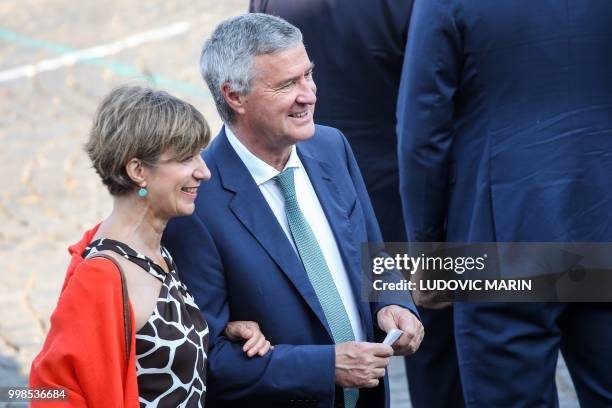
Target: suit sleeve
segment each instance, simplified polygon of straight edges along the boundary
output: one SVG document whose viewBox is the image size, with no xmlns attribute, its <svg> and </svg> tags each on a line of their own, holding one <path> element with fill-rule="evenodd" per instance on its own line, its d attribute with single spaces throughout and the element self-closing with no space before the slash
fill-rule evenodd
<svg viewBox="0 0 612 408">
<path fill-rule="evenodd" d="M 338 130 L 342 139 L 347 159 L 348 170 L 355 188 L 357 196 L 365 217 L 368 240 L 371 248 L 372 244 L 381 243 L 380 251 L 370 255 L 383 257 L 388 256 L 384 251 L 383 241 L 379 226 L 364 182 L 356 160 L 348 142 L 344 136 Z M 376 315 L 381 308 L 392 304 L 396 304 L 405 307 L 418 317 L 420 317 L 410 295 L 407 295 L 406 301 L 380 302 L 372 302 L 371 306 L 373 321 L 376 322 Z M 390 279 L 400 280 L 403 277 L 399 271 L 392 272 Z"/>
<path fill-rule="evenodd" d="M 224 330 L 230 318 L 229 293 L 227 286 L 222 258 L 217 249 L 214 240 L 205 225 L 197 215 L 173 219 L 169 224 L 163 238 L 164 245 L 169 249 L 177 264 L 180 276 L 195 299 L 209 325 L 210 335 L 208 362 L 207 395 L 214 400 L 231 400 L 242 399 L 266 401 L 271 400 L 278 402 L 284 399 L 318 399 L 333 403 L 335 388 L 335 350 L 333 345 L 294 345 L 274 344 L 275 348 L 264 356 L 249 358 L 242 350 L 242 343 L 233 342 L 224 337 Z"/>
<path fill-rule="evenodd" d="M 462 60 L 460 33 L 456 25 L 452 3 L 446 0 L 415 1 L 409 30 L 398 99 L 397 115 L 398 153 L 400 177 L 400 188 L 408 241 L 444 241 L 445 233 L 449 157 L 452 141 L 454 102 Z"/>
</svg>

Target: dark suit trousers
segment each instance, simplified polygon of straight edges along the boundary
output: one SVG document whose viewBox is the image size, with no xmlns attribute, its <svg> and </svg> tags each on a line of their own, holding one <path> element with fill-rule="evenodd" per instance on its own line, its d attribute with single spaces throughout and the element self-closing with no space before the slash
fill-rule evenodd
<svg viewBox="0 0 612 408">
<path fill-rule="evenodd" d="M 464 404 L 456 352 L 453 325 L 453 307 L 437 310 L 419 308 L 419 312 L 426 334 L 416 354 L 405 357 L 405 364 L 408 377 L 409 389 L 413 408 L 463 408 Z"/>
<path fill-rule="evenodd" d="M 591 408 L 612 407 L 612 344 L 609 340 L 612 336 L 612 303 L 455 303 L 455 331 L 462 382 L 467 407 L 559 407 L 555 378 L 555 374 L 559 350 L 561 350 L 573 380 L 581 406 Z"/>
</svg>

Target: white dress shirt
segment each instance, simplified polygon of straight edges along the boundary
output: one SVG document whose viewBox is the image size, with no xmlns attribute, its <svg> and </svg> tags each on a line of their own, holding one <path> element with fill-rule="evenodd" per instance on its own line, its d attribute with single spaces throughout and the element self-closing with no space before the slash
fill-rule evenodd
<svg viewBox="0 0 612 408">
<path fill-rule="evenodd" d="M 297 153 L 295 145 L 294 145 L 287 163 L 283 170 L 291 167 L 295 168 L 294 173 L 295 187 L 298 204 L 317 239 L 349 318 L 356 341 L 365 341 L 364 331 L 361 322 L 355 297 L 352 291 L 347 273 L 343 263 L 339 249 L 330 226 L 313 187 Z M 298 252 L 292 237 L 286 215 L 284 198 L 280 189 L 272 178 L 281 173 L 253 154 L 242 144 L 229 127 L 225 125 L 225 131 L 230 144 L 247 168 L 271 209 L 295 251 Z"/>
</svg>

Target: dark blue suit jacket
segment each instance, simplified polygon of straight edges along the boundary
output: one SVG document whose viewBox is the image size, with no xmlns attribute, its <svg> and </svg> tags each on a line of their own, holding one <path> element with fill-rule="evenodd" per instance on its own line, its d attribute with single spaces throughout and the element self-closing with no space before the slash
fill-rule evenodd
<svg viewBox="0 0 612 408">
<path fill-rule="evenodd" d="M 233 149 L 223 130 L 203 154 L 213 177 L 199 188 L 194 215 L 173 220 L 169 224 L 164 235 L 164 244 L 168 247 L 177 263 L 180 276 L 194 296 L 210 326 L 209 373 L 207 381 L 207 406 L 241 407 L 252 406 L 296 406 L 295 399 L 309 406 L 331 407 L 335 397 L 343 398 L 335 387 L 335 356 L 332 338 L 321 307 L 300 260 L 247 169 Z M 312 183 L 336 238 L 356 299 L 360 299 L 360 245 L 365 242 L 381 242 L 381 235 L 362 178 L 348 143 L 338 130 L 316 125 L 316 133 L 312 138 L 297 145 L 297 151 Z M 228 341 L 222 334 L 229 320 L 255 320 L 276 349 L 262 357 L 248 358 L 241 349 L 242 344 Z M 359 311 L 368 341 L 375 341 L 374 317 L 376 311 L 384 305 L 359 302 Z M 364 407 L 380 407 L 389 405 L 386 381 L 377 388 L 361 392 Z M 412 303 L 403 305 L 415 311 Z"/>
<path fill-rule="evenodd" d="M 398 104 L 398 124 L 401 189 L 408 235 L 413 241 L 608 241 L 612 239 L 612 17 L 612 2 L 605 0 L 542 0 L 518 3 L 514 0 L 417 0 L 414 4 Z"/>
</svg>

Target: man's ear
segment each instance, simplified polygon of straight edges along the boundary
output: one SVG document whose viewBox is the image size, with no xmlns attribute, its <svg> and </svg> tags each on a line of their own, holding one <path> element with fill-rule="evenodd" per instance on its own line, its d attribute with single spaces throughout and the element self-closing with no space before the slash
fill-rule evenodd
<svg viewBox="0 0 612 408">
<path fill-rule="evenodd" d="M 126 165 L 125 169 L 127 174 L 135 183 L 141 187 L 146 187 L 146 175 L 147 171 L 142 161 L 136 158 L 132 158 Z"/>
<path fill-rule="evenodd" d="M 233 110 L 238 114 L 243 114 L 245 109 L 246 99 L 244 95 L 236 91 L 232 90 L 230 84 L 226 82 L 221 85 L 221 90 L 223 94 L 226 101 Z"/>
</svg>

